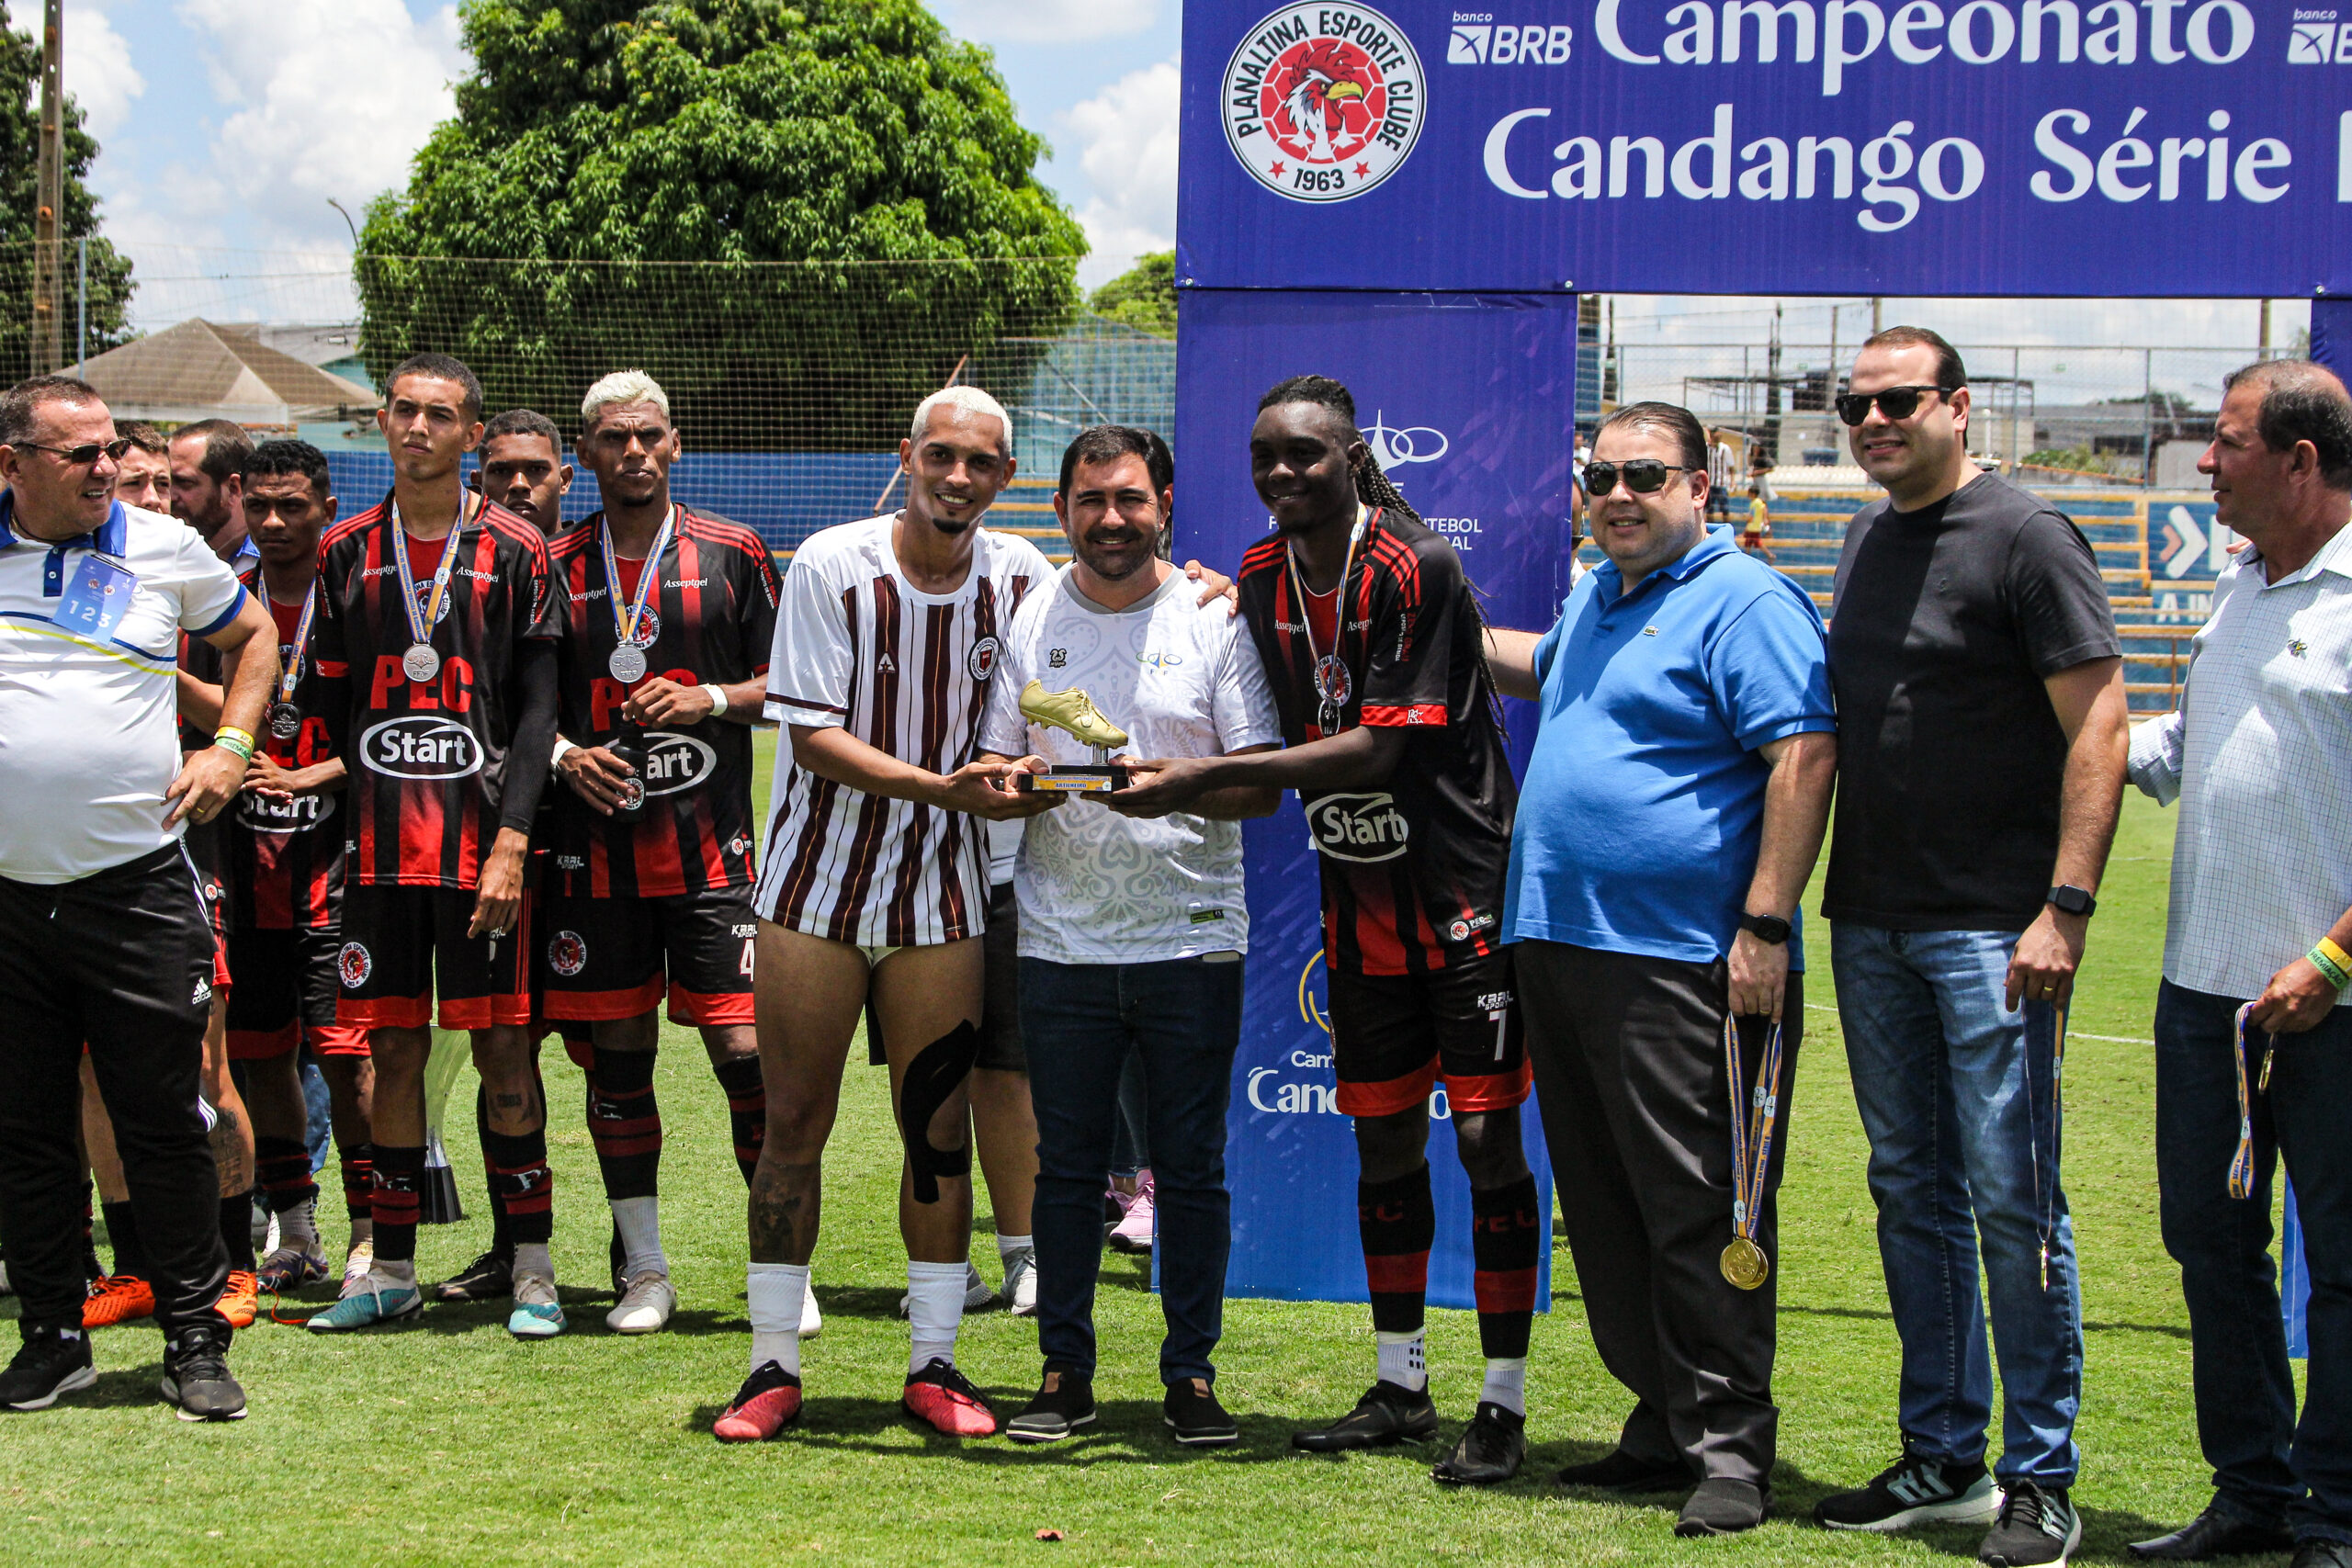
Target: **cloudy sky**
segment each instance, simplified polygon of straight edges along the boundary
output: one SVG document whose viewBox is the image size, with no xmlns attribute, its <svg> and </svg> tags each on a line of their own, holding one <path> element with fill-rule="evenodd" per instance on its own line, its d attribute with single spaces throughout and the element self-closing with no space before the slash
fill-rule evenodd
<svg viewBox="0 0 2352 1568">
<path fill-rule="evenodd" d="M 228 319 L 334 319 L 348 312 L 348 232 L 331 198 L 356 214 L 376 193 L 404 183 L 409 156 L 452 105 L 448 83 L 466 70 L 454 6 L 431 0 L 67 0 L 67 81 L 104 148 L 95 175 L 107 230 L 139 262 L 141 324 L 158 325 L 198 310 Z M 1055 152 L 1043 175 L 1080 217 L 1095 247 L 1080 276 L 1090 285 L 1115 275 L 1138 253 L 1172 244 L 1176 192 L 1180 0 L 932 0 L 953 30 L 992 46 L 1023 121 L 1045 135 Z M 1889 304 L 1890 320 L 1932 320 L 1962 343 L 2251 344 L 2256 308 L 2249 303 L 2003 302 L 1976 300 Z M 1620 299 L 1617 334 L 1626 343 L 1760 343 L 1771 326 L 1772 304 L 1757 300 Z M 1781 324 L 1789 342 L 1827 343 L 1835 307 L 1839 342 L 1851 344 L 1868 319 L 1865 304 L 1790 300 Z M 2273 324 L 2279 343 L 2308 321 L 2308 307 L 2285 300 Z M 38 15 L 37 0 L 3 0 L 19 28 Z"/>
</svg>

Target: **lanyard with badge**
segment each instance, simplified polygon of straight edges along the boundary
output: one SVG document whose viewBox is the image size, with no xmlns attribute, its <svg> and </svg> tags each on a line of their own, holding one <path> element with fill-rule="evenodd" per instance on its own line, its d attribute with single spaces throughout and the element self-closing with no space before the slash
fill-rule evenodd
<svg viewBox="0 0 2352 1568">
<path fill-rule="evenodd" d="M 277 698 L 268 710 L 267 722 L 271 735 L 279 740 L 291 741 L 300 734 L 300 717 L 293 700 L 301 677 L 307 646 L 314 618 L 317 596 L 314 579 L 305 597 L 294 636 L 291 656 L 287 660 L 279 679 Z"/>
<path fill-rule="evenodd" d="M 1308 601 L 1310 597 L 1298 566 L 1295 546 L 1286 548 L 1287 568 L 1297 597 L 1313 665 L 1314 684 L 1319 702 L 1317 728 L 1326 739 L 1340 731 L 1344 708 L 1351 694 L 1351 680 L 1340 650 L 1344 637 L 1348 583 L 1356 561 L 1358 549 L 1369 528 L 1378 522 L 1384 509 L 1368 513 L 1359 503 L 1357 519 L 1351 532 L 1339 584 L 1334 592 L 1334 640 L 1330 653 L 1325 654 L 1317 645 Z"/>
<path fill-rule="evenodd" d="M 138 584 L 137 576 L 125 565 L 93 551 L 84 557 L 61 595 L 55 623 L 93 639 L 109 639 L 127 614 Z"/>
<path fill-rule="evenodd" d="M 675 526 L 676 508 L 672 504 L 642 567 L 635 592 L 625 606 L 622 601 L 619 572 L 608 520 L 599 526 L 598 536 L 617 640 L 607 664 L 614 678 L 628 686 L 644 678 L 649 665 L 644 645 L 654 639 L 650 637 L 640 637 L 648 600 L 660 577 L 661 563 Z"/>
<path fill-rule="evenodd" d="M 396 500 L 389 505 L 391 551 L 413 641 L 402 658 L 403 670 L 412 682 L 425 682 L 435 679 L 441 668 L 441 655 L 431 645 L 433 631 L 443 612 L 448 585 L 453 573 L 466 516 L 465 498 L 461 491 L 458 516 L 451 525 L 432 580 L 429 599 L 421 600 L 407 550 L 408 538 L 401 525 Z"/>
</svg>

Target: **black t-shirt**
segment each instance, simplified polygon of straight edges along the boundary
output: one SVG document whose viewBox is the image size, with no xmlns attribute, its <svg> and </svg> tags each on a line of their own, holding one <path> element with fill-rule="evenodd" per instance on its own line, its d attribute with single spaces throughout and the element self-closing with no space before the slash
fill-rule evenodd
<svg viewBox="0 0 2352 1568">
<path fill-rule="evenodd" d="M 2121 652 L 2111 610 L 2092 547 L 2067 517 L 1998 475 L 1983 474 L 1941 502 L 1905 514 L 1884 501 L 1861 510 L 1849 526 L 1838 569 L 1828 651 L 1838 715 L 1839 775 L 1823 915 L 1901 931 L 2024 931 L 2038 915 L 2048 892 L 2057 848 L 2065 739 L 2042 682 L 2062 670 Z"/>
<path fill-rule="evenodd" d="M 1371 976 L 1426 975 L 1496 953 L 1517 790 L 1510 771 L 1482 653 L 1482 620 L 1457 555 L 1441 536 L 1407 517 L 1374 514 L 1346 581 L 1345 627 L 1333 605 L 1331 631 L 1319 643 L 1345 666 L 1337 733 L 1358 725 L 1404 728 L 1408 742 L 1383 790 L 1329 792 L 1304 801 L 1312 840 L 1321 864 L 1327 958 L 1338 970 Z M 1238 578 L 1239 602 L 1267 674 L 1287 745 L 1322 739 L 1309 613 L 1295 592 L 1283 538 L 1272 535 L 1247 551 Z"/>
</svg>

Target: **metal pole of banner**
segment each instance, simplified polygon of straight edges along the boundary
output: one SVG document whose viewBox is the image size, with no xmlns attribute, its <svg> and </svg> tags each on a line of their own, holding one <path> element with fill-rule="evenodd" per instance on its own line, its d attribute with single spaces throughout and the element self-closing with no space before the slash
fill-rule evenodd
<svg viewBox="0 0 2352 1568">
<path fill-rule="evenodd" d="M 2018 348 L 2012 347 L 2012 374 L 2009 393 L 2008 472 L 2014 477 L 2018 458 L 2018 423 L 2021 365 Z"/>
<path fill-rule="evenodd" d="M 83 376 L 86 359 L 87 322 L 87 235 L 77 237 L 77 310 L 76 378 Z"/>
<path fill-rule="evenodd" d="M 2265 297 L 2259 302 L 2258 342 L 2257 360 L 2266 360 L 2270 356 L 2271 336 L 2271 300 Z"/>
<path fill-rule="evenodd" d="M 1878 297 L 1871 297 L 1870 303 L 1871 321 L 1871 333 L 1874 337 L 1882 329 L 1882 299 Z"/>
<path fill-rule="evenodd" d="M 2142 482 L 2143 489 L 2152 484 L 2154 468 L 2154 457 L 2153 436 L 2153 348 L 2143 349 L 2143 468 Z"/>
</svg>

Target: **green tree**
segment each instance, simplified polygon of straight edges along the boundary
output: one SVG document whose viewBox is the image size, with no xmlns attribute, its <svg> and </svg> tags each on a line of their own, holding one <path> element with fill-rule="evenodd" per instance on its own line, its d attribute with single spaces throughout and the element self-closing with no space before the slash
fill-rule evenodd
<svg viewBox="0 0 2352 1568">
<path fill-rule="evenodd" d="M 4 0 L 0 0 L 0 299 L 9 302 L 0 319 L 0 381 L 12 381 L 30 370 L 33 244 L 38 201 L 39 91 L 41 51 L 36 37 L 14 28 Z M 64 133 L 64 189 L 60 228 L 63 240 L 62 302 L 68 311 L 62 338 L 68 364 L 75 358 L 76 241 L 88 236 L 87 353 L 95 354 L 127 340 L 126 310 L 134 288 L 131 263 L 98 234 L 98 203 L 85 182 L 100 147 L 84 128 L 84 116 L 68 91 Z"/>
<path fill-rule="evenodd" d="M 963 367 L 1005 393 L 1023 386 L 1038 341 L 1055 335 L 1075 310 L 1082 231 L 1032 172 L 1045 144 L 1020 125 L 988 51 L 951 38 L 917 0 L 469 0 L 462 28 L 477 68 L 414 162 L 409 187 L 370 206 L 356 267 L 368 367 L 379 377 L 410 352 L 456 352 L 482 374 L 495 407 L 528 404 L 561 417 L 597 374 L 639 365 L 664 382 L 685 428 L 706 446 L 861 449 L 896 439 L 914 401 Z"/>
<path fill-rule="evenodd" d="M 1175 253 L 1171 250 L 1140 255 L 1130 269 L 1092 292 L 1088 306 L 1094 313 L 1161 337 L 1173 338 L 1177 333 L 1177 299 L 1174 278 Z"/>
</svg>

